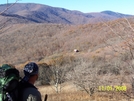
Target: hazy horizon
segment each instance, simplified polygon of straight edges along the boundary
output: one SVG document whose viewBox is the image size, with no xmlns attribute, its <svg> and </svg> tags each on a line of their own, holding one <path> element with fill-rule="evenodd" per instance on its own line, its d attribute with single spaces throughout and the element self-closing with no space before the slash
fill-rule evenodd
<svg viewBox="0 0 134 101">
<path fill-rule="evenodd" d="M 45 1 L 39 0 L 23 0 L 16 2 L 19 3 L 33 3 L 42 4 L 54 7 L 58 7 L 63 8 L 70 10 L 75 10 L 80 11 L 84 13 L 97 12 L 105 11 L 107 10 L 121 13 L 125 14 L 129 14 L 134 15 L 133 7 L 134 1 L 132 0 L 120 0 L 116 1 L 110 0 L 78 0 L 80 1 L 76 0 L 63 0 L 65 1 L 57 0 L 43 0 Z M 6 4 L 7 2 L 7 0 L 3 0 L 5 1 L 0 1 L 0 4 Z M 13 3 L 16 1 L 14 0 L 8 0 L 8 3 Z"/>
</svg>

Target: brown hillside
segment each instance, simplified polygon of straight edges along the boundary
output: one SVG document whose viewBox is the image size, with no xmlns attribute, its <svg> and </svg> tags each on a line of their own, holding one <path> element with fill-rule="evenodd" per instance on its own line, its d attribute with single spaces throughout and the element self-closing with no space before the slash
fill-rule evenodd
<svg viewBox="0 0 134 101">
<path fill-rule="evenodd" d="M 123 42 L 127 42 L 129 41 L 125 41 L 131 36 L 132 36 L 133 30 L 129 27 L 129 23 L 125 20 L 123 19 L 119 19 L 121 20 L 116 20 L 111 22 L 94 24 L 90 24 L 74 26 L 58 24 L 18 24 L 7 26 L 1 30 L 0 39 L 0 48 L 1 46 L 0 52 L 1 56 L 0 59 L 0 63 L 8 62 L 12 63 L 16 63 L 18 64 L 22 62 L 22 63 L 28 60 L 36 60 L 38 61 L 47 56 L 48 56 L 59 53 L 69 52 L 73 52 L 74 49 L 79 49 L 81 53 L 86 52 L 89 56 L 93 56 L 90 54 L 98 54 L 102 52 L 104 53 L 107 49 L 108 47 L 112 47 L 109 49 L 113 51 L 113 46 L 119 45 L 123 43 Z M 129 21 L 133 27 L 134 23 L 132 18 Z"/>
</svg>

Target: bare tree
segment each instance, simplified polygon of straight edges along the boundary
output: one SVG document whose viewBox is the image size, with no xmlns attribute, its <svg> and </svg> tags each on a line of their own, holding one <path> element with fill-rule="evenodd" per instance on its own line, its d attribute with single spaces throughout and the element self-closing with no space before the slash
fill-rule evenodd
<svg viewBox="0 0 134 101">
<path fill-rule="evenodd" d="M 0 12 L 0 15 L 4 14 L 7 11 L 13 7 L 19 0 L 15 0 L 15 2 L 9 5 L 9 3 L 8 0 L 7 0 L 7 7 L 3 11 Z M 0 22 L 0 32 L 1 32 L 1 30 L 5 27 L 6 23 L 8 22 L 7 20 L 6 22 L 2 22 L 3 19 Z M 2 23 L 1 22 L 2 22 Z"/>
<path fill-rule="evenodd" d="M 61 92 L 63 87 L 64 87 L 63 83 L 65 82 L 66 78 L 65 78 L 68 71 L 69 71 L 69 67 L 67 65 L 65 66 L 51 66 L 50 68 L 52 72 L 52 76 L 50 84 L 51 84 L 56 92 L 56 93 L 60 93 Z"/>
<path fill-rule="evenodd" d="M 134 31 L 133 24 L 131 24 L 131 18 L 127 19 L 129 18 L 124 18 L 124 19 L 119 21 L 115 23 L 115 26 L 118 26 L 118 29 L 112 28 L 112 26 L 110 24 L 103 22 L 106 27 L 111 30 L 111 31 L 115 36 L 120 43 L 117 45 L 116 46 L 112 44 L 109 44 L 105 39 L 104 42 L 106 45 L 106 46 L 111 47 L 111 51 L 112 50 L 117 53 L 118 53 L 118 60 L 121 65 L 120 66 L 120 73 L 121 71 L 120 75 L 121 75 L 119 79 L 118 77 L 118 83 L 119 81 L 121 85 L 124 83 L 129 83 L 131 86 L 131 90 L 130 88 L 128 93 L 128 91 L 124 93 L 123 91 L 123 95 L 124 94 L 129 98 L 133 98 L 134 94 L 133 92 L 134 86 L 133 87 L 134 83 L 133 75 L 134 67 L 134 63 L 133 65 L 134 57 Z M 114 62 L 117 63 L 117 61 Z"/>
<path fill-rule="evenodd" d="M 53 58 L 53 61 L 52 59 L 50 64 L 49 62 L 50 68 L 51 72 L 52 71 L 51 75 L 52 73 L 51 78 L 50 85 L 52 86 L 52 90 L 53 89 L 57 92 L 55 93 L 59 93 L 63 90 L 64 86 L 64 83 L 67 81 L 66 78 L 67 73 L 72 69 L 71 62 L 72 58 L 71 60 L 72 57 L 66 56 L 68 57 L 64 56 L 66 57 L 62 56 L 57 57 Z"/>
<path fill-rule="evenodd" d="M 7 1 L 7 5 L 6 9 L 1 12 L 0 11 L 0 15 L 4 13 L 9 9 L 16 4 L 19 0 L 17 0 L 12 4 L 9 6 L 8 5 L 8 0 Z"/>
<path fill-rule="evenodd" d="M 9 20 L 7 19 L 6 21 L 4 20 L 5 16 L 4 18 L 0 20 L 0 34 L 4 33 L 6 31 L 12 27 L 10 26 L 7 27 L 7 24 Z M 15 5 L 19 0 L 15 0 L 15 2 L 9 5 L 9 1 L 7 0 L 7 4 L 6 8 L 2 11 L 1 10 L 0 15 L 3 15 L 5 13 Z M 5 55 L 3 49 L 1 49 L 1 58 L 6 62 L 10 62 L 6 60 Z"/>
<path fill-rule="evenodd" d="M 120 61 L 117 61 L 114 65 L 114 61 L 113 63 L 100 60 L 101 61 L 96 61 L 86 60 L 88 61 L 83 60 L 79 60 L 79 64 L 75 65 L 75 67 L 73 67 L 73 71 L 70 71 L 67 75 L 68 80 L 70 80 L 81 90 L 86 92 L 90 97 L 90 98 L 94 97 L 92 95 L 98 96 L 96 95 L 101 94 L 103 94 L 104 91 L 104 95 L 105 94 L 109 94 L 107 95 L 115 96 L 113 92 L 112 94 L 113 87 L 116 86 L 120 86 L 125 82 L 125 78 L 122 74 L 122 78 L 120 80 L 119 75 L 120 75 L 119 70 L 121 65 Z M 98 66 L 98 62 L 101 62 L 101 65 Z M 109 92 L 110 90 L 111 92 Z M 114 92 L 116 92 L 115 90 Z M 103 89 L 104 87 L 104 90 Z"/>
<path fill-rule="evenodd" d="M 81 64 L 80 64 L 73 68 L 73 71 L 69 71 L 71 72 L 67 75 L 67 78 L 73 82 L 76 86 L 81 88 L 83 90 L 88 94 L 91 96 L 98 90 L 98 86 L 100 85 L 101 81 L 101 80 L 98 75 L 98 71 L 100 71 L 92 65 L 94 64 L 90 62 L 91 63 L 86 62 L 82 60 L 80 61 L 82 61 Z"/>
</svg>

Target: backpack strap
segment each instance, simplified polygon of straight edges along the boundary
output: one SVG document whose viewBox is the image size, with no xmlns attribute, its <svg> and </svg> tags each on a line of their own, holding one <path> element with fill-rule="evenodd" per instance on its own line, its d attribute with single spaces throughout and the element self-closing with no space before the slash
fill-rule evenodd
<svg viewBox="0 0 134 101">
<path fill-rule="evenodd" d="M 37 89 L 35 86 L 28 82 L 22 79 L 22 81 L 21 79 L 19 86 L 20 84 L 21 89 L 23 89 L 31 87 Z"/>
<path fill-rule="evenodd" d="M 22 99 L 22 95 L 24 91 L 24 89 L 31 87 L 37 89 L 35 86 L 26 81 L 22 79 L 19 83 L 19 92 L 18 90 L 19 94 L 18 97 L 19 95 L 19 100 L 17 101 L 21 101 Z"/>
</svg>

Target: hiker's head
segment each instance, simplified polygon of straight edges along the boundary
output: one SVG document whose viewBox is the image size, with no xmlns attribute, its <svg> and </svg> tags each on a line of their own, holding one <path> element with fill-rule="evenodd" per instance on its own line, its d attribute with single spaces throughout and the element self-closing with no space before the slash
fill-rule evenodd
<svg viewBox="0 0 134 101">
<path fill-rule="evenodd" d="M 37 80 L 38 76 L 39 69 L 37 64 L 33 62 L 29 62 L 29 63 L 25 65 L 24 70 L 24 72 L 25 76 L 24 78 L 27 82 L 30 78 L 34 77 L 35 80 L 36 78 Z"/>
</svg>

